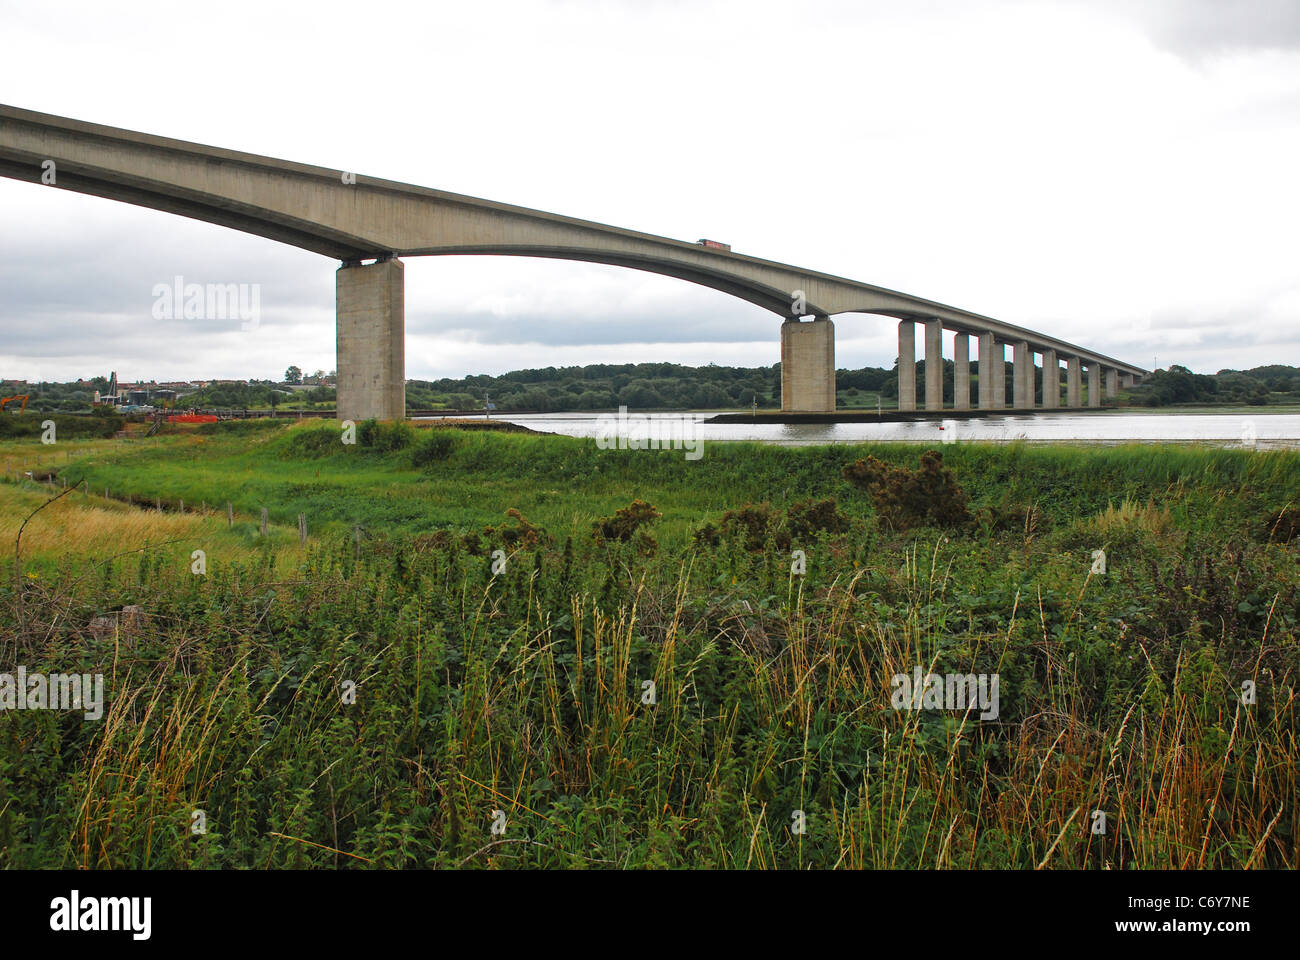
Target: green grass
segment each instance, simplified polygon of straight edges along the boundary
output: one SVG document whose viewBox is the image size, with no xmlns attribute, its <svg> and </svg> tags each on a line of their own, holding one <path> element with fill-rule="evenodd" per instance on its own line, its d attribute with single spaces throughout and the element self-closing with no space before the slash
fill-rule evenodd
<svg viewBox="0 0 1300 960">
<path fill-rule="evenodd" d="M 698 462 L 677 452 L 604 451 L 575 438 L 464 432 L 420 460 L 429 429 L 398 450 L 340 444 L 337 425 L 236 426 L 139 441 L 82 443 L 56 466 L 72 480 L 167 504 L 235 504 L 239 520 L 146 513 L 120 504 L 65 498 L 30 519 L 18 587 L 11 553 L 0 565 L 0 665 L 103 672 L 112 703 L 102 723 L 36 710 L 0 719 L 0 863 L 6 866 L 445 867 L 1296 867 L 1298 557 L 1270 520 L 1300 497 L 1300 454 L 1167 446 L 1071 447 L 952 445 L 939 448 L 982 521 L 957 529 L 891 530 L 840 473 L 865 455 L 913 467 L 924 447 L 708 445 Z M 890 678 L 920 665 L 935 672 L 998 673 L 1002 713 L 992 722 L 943 711 L 898 712 L 890 706 Z M 660 510 L 646 540 L 596 542 L 591 524 L 640 498 Z M 737 530 L 697 544 L 696 530 L 747 503 L 769 503 L 775 523 L 752 544 Z M 784 516 L 794 502 L 833 497 L 847 524 L 840 532 L 799 533 Z M 0 484 L 0 516 L 11 531 L 49 495 L 32 484 Z M 0 463 L 38 461 L 39 443 L 0 442 Z M 114 633 L 88 627 L 131 605 L 142 613 Z M 193 548 L 207 550 L 207 576 L 189 572 Z M 292 524 L 303 512 L 313 537 L 300 547 Z M 1108 834 L 1091 835 L 1092 810 L 1107 811 Z M 267 506 L 273 535 L 259 538 L 254 520 Z M 206 812 L 208 833 L 189 833 L 193 810 Z M 806 553 L 806 574 L 791 574 L 792 550 Z M 1240 703 L 1245 680 L 1256 683 L 1257 702 Z M 495 810 L 506 814 L 506 834 L 491 833 Z M 796 810 L 806 813 L 807 833 L 790 831 Z M 1091 573 L 1097 549 L 1106 551 L 1106 573 Z M 505 515 L 514 507 L 541 532 Z"/>
</svg>

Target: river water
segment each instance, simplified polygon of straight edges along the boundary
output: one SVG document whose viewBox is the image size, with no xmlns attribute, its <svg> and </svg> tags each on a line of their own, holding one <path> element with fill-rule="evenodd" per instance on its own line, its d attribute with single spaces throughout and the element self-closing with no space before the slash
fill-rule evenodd
<svg viewBox="0 0 1300 960">
<path fill-rule="evenodd" d="M 684 414 L 648 414 L 645 421 L 632 417 L 620 421 L 617 415 L 585 413 L 506 415 L 498 418 L 537 430 L 579 437 L 664 436 L 682 431 L 703 441 L 753 441 L 792 445 L 876 442 L 930 443 L 959 442 L 1080 442 L 1110 444 L 1134 442 L 1163 443 L 1196 443 L 1264 448 L 1300 448 L 1300 415 L 1234 412 L 1217 414 L 1146 414 L 1118 413 L 1029 415 L 993 415 L 966 420 L 833 423 L 828 424 L 702 423 L 713 411 Z"/>
</svg>

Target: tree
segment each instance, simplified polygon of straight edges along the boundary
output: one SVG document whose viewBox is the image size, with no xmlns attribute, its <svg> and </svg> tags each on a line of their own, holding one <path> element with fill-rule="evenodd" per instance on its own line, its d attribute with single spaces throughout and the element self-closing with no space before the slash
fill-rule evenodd
<svg viewBox="0 0 1300 960">
<path fill-rule="evenodd" d="M 302 378 L 302 371 L 297 365 L 291 365 L 286 370 L 284 379 L 287 384 L 301 384 Z"/>
</svg>

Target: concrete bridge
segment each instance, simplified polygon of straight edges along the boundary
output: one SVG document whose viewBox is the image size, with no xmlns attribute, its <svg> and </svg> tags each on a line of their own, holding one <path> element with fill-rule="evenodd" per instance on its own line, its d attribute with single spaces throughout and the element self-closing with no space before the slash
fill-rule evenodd
<svg viewBox="0 0 1300 960">
<path fill-rule="evenodd" d="M 979 338 L 979 409 L 1027 409 L 1035 407 L 1035 354 L 1042 355 L 1042 407 L 1061 406 L 1060 363 L 1067 363 L 1066 406 L 1082 406 L 1082 369 L 1088 372 L 1087 404 L 1100 406 L 1103 379 L 1107 396 L 1147 371 L 1043 334 L 885 288 L 732 252 L 539 211 L 351 173 L 207 146 L 0 105 L 0 175 L 175 213 L 291 244 L 342 261 L 336 275 L 338 409 L 344 419 L 404 417 L 404 284 L 401 257 L 437 255 L 510 255 L 596 262 L 667 275 L 719 290 L 764 308 L 781 317 L 782 409 L 789 412 L 827 412 L 835 410 L 834 324 L 829 317 L 847 313 L 880 314 L 898 319 L 900 409 L 916 409 L 915 324 L 924 324 L 925 409 L 943 409 L 942 330 L 955 330 L 955 408 L 970 409 L 970 339 Z M 1004 390 L 1005 347 L 1014 347 L 1014 391 L 1009 405 Z"/>
</svg>

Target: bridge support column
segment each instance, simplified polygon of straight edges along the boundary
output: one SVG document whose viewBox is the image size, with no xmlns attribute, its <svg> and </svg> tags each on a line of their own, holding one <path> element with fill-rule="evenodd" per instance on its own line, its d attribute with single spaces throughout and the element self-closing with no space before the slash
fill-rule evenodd
<svg viewBox="0 0 1300 960">
<path fill-rule="evenodd" d="M 404 326 L 404 266 L 399 260 L 392 258 L 369 265 L 344 265 L 336 272 L 336 326 L 337 414 L 339 419 L 357 422 L 368 419 L 391 420 L 405 419 Z"/>
<path fill-rule="evenodd" d="M 912 411 L 916 409 L 915 326 L 912 320 L 904 320 L 899 322 L 898 333 L 899 348 L 898 377 L 899 411 Z"/>
<path fill-rule="evenodd" d="M 1108 368 L 1104 370 L 1105 388 L 1105 394 L 1106 398 L 1111 399 L 1116 398 L 1118 391 L 1118 371 L 1113 368 Z"/>
<path fill-rule="evenodd" d="M 781 329 L 782 395 L 782 411 L 826 413 L 836 411 L 836 381 L 834 351 L 834 325 L 828 317 L 818 317 L 810 322 L 801 322 L 797 319 L 785 320 Z"/>
<path fill-rule="evenodd" d="M 1032 367 L 1032 355 L 1028 343 L 1024 341 L 1019 341 L 1014 344 L 1013 406 L 1017 409 L 1025 409 L 1034 407 L 1032 392 L 1028 385 Z"/>
<path fill-rule="evenodd" d="M 1000 374 L 1000 364 L 995 362 L 995 353 L 999 353 L 1000 349 L 992 333 L 981 333 L 978 338 L 979 348 L 979 409 L 994 409 L 994 386 L 996 379 Z"/>
<path fill-rule="evenodd" d="M 954 409 L 961 410 L 969 410 L 971 406 L 970 399 L 970 386 L 969 335 L 960 331 L 955 335 L 954 348 Z"/>
<path fill-rule="evenodd" d="M 1081 406 L 1081 360 L 1077 357 L 1069 357 L 1067 361 L 1067 406 L 1071 408 L 1077 408 Z"/>
<path fill-rule="evenodd" d="M 1101 395 L 1101 370 L 1100 365 L 1094 362 L 1088 365 L 1088 403 L 1089 407 L 1100 407 L 1102 398 Z"/>
<path fill-rule="evenodd" d="M 937 319 L 925 322 L 925 406 L 927 411 L 943 410 L 943 401 L 944 370 L 942 352 L 942 322 Z"/>
<path fill-rule="evenodd" d="M 1060 404 L 1060 368 L 1056 350 L 1043 350 L 1043 399 L 1042 404 L 1045 409 L 1057 409 Z"/>
</svg>

